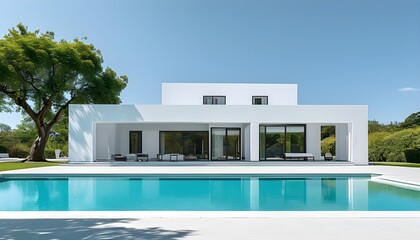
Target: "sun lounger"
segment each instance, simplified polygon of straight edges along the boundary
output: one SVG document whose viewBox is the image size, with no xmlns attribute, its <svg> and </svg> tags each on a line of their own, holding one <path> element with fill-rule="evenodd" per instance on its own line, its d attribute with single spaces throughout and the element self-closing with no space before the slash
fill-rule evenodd
<svg viewBox="0 0 420 240">
<path fill-rule="evenodd" d="M 311 153 L 284 153 L 284 159 L 287 160 L 302 160 L 307 161 L 308 159 L 312 159 L 313 162 L 314 160 L 314 155 Z"/>
<path fill-rule="evenodd" d="M 127 157 L 126 156 L 116 155 L 115 154 L 114 160 L 117 161 L 127 161 Z"/>
<path fill-rule="evenodd" d="M 141 153 L 137 153 L 136 156 L 136 160 L 139 161 L 148 161 L 149 159 L 149 158 L 148 154 Z"/>
<path fill-rule="evenodd" d="M 184 161 L 184 155 L 182 154 L 173 153 L 171 154 L 158 154 L 158 160 L 161 161 Z"/>
</svg>

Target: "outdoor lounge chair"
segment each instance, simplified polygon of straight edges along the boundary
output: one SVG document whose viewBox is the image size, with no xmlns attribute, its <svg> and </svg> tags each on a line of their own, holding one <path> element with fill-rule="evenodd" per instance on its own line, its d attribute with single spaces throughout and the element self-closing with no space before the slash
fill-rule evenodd
<svg viewBox="0 0 420 240">
<path fill-rule="evenodd" d="M 158 154 L 158 160 L 161 161 L 184 161 L 185 159 L 184 160 L 184 155 L 182 154 L 176 153 L 173 153 L 169 154 Z"/>
<path fill-rule="evenodd" d="M 116 161 L 127 161 L 127 157 L 125 156 L 120 155 L 122 154 L 115 154 L 114 159 Z"/>
<path fill-rule="evenodd" d="M 136 160 L 139 161 L 148 161 L 149 159 L 149 155 L 147 154 L 141 153 L 137 153 L 136 156 Z"/>
<path fill-rule="evenodd" d="M 312 159 L 313 162 L 314 160 L 314 155 L 311 153 L 284 153 L 284 159 L 287 160 L 301 160 L 308 161 L 306 160 Z"/>
</svg>

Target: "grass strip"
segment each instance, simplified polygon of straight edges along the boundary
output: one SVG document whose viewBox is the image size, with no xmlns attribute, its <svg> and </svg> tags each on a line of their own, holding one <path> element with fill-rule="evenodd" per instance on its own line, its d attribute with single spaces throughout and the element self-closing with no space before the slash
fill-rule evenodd
<svg viewBox="0 0 420 240">
<path fill-rule="evenodd" d="M 42 167 L 49 166 L 54 166 L 62 164 L 63 163 L 51 162 L 11 162 L 7 162 L 5 163 L 0 163 L 0 171 L 4 171 L 21 169 L 32 168 Z"/>
<path fill-rule="evenodd" d="M 408 167 L 411 167 L 420 168 L 420 163 L 416 163 L 400 162 L 371 162 L 368 164 L 373 165 L 375 165 L 390 166 Z"/>
</svg>

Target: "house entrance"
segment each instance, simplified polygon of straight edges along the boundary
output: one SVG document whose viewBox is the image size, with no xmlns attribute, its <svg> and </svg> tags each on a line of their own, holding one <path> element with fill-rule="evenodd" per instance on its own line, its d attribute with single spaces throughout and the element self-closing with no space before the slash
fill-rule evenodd
<svg viewBox="0 0 420 240">
<path fill-rule="evenodd" d="M 260 125 L 260 160 L 280 160 L 284 159 L 284 153 L 304 153 L 306 150 L 306 125 Z"/>
<path fill-rule="evenodd" d="M 241 132 L 240 128 L 211 128 L 211 160 L 241 160 Z"/>
</svg>

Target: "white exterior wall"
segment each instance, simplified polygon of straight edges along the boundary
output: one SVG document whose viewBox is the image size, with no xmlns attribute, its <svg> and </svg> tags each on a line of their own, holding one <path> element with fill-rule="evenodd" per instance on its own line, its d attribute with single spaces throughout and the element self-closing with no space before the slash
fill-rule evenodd
<svg viewBox="0 0 420 240">
<path fill-rule="evenodd" d="M 322 159 L 321 158 L 321 128 L 322 124 L 318 123 L 308 123 L 306 127 L 306 151 L 313 154 L 316 160 Z"/>
<path fill-rule="evenodd" d="M 250 161 L 259 161 L 259 124 L 255 122 L 251 123 L 250 124 L 250 150 L 249 148 L 250 154 Z"/>
<path fill-rule="evenodd" d="M 116 137 L 115 138 L 116 130 L 116 124 L 110 123 L 100 123 L 102 124 L 97 124 L 95 129 L 96 133 L 96 141 L 94 145 L 92 146 L 96 147 L 96 155 L 93 159 L 109 159 L 111 158 L 111 154 L 115 154 L 116 152 L 116 141 L 115 143 Z"/>
<path fill-rule="evenodd" d="M 368 165 L 368 106 L 310 106 L 306 105 L 284 106 L 249 106 L 209 105 L 205 106 L 161 105 L 70 105 L 69 114 L 69 158 L 71 162 L 91 162 L 95 157 L 94 151 L 95 133 L 94 129 L 97 123 L 117 123 L 116 129 L 116 133 L 127 135 L 119 137 L 120 141 L 116 142 L 115 150 L 124 154 L 128 149 L 128 129 L 124 130 L 125 126 L 118 123 L 178 124 L 193 125 L 199 123 L 204 124 L 208 130 L 213 126 L 220 126 L 224 127 L 235 126 L 242 126 L 242 139 L 247 124 L 250 124 L 250 144 L 249 153 L 251 162 L 259 159 L 259 124 L 308 124 L 307 132 L 308 136 L 307 147 L 315 152 L 317 146 L 312 146 L 309 138 L 313 139 L 317 138 L 317 130 L 313 130 L 314 124 L 331 123 L 347 125 L 349 152 L 349 161 L 361 165 Z M 143 136 L 143 143 L 158 153 L 158 138 L 154 138 L 157 130 L 147 130 L 152 131 Z M 175 125 L 168 125 L 169 130 L 177 130 Z M 242 154 L 246 154 L 246 149 L 242 149 Z M 320 142 L 319 138 L 314 142 Z"/>
<path fill-rule="evenodd" d="M 350 138 L 349 128 L 348 124 L 336 124 L 336 159 L 339 160 L 348 160 L 349 158 L 349 150 L 348 152 L 349 144 L 349 136 Z"/>
<path fill-rule="evenodd" d="M 297 105 L 297 84 L 222 84 L 212 83 L 208 84 L 204 83 L 162 83 L 162 105 L 203 105 L 203 96 L 226 96 L 226 105 L 252 105 L 252 96 L 268 96 L 268 105 Z"/>
<path fill-rule="evenodd" d="M 247 161 L 251 159 L 250 150 L 251 143 L 250 132 L 250 124 L 246 124 L 244 127 L 243 138 L 242 142 L 244 142 L 244 149 L 242 149 L 242 153 Z"/>
</svg>

